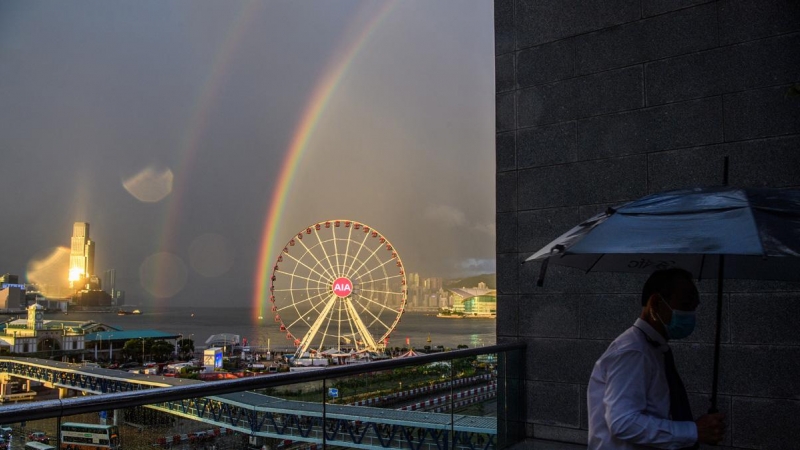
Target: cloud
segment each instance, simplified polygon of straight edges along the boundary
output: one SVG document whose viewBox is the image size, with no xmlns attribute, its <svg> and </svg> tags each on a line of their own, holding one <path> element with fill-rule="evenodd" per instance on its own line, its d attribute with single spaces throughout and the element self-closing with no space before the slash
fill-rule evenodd
<svg viewBox="0 0 800 450">
<path fill-rule="evenodd" d="M 470 229 L 491 236 L 495 236 L 496 232 L 496 228 L 494 223 L 483 223 L 473 222 L 469 220 L 464 212 L 457 208 L 449 205 L 430 205 L 425 208 L 423 216 L 426 219 L 441 227 L 448 229 L 458 228 L 465 229 Z"/>
<path fill-rule="evenodd" d="M 446 205 L 430 205 L 425 208 L 424 217 L 438 225 L 447 228 L 458 228 L 463 227 L 468 224 L 465 214 L 460 210 L 452 206 Z"/>
<path fill-rule="evenodd" d="M 476 224 L 472 227 L 477 231 L 487 234 L 491 236 L 495 236 L 496 234 L 496 225 L 493 223 L 490 223 L 486 224 Z"/>
<path fill-rule="evenodd" d="M 457 268 L 471 275 L 489 273 L 494 273 L 496 270 L 496 259 L 485 259 L 467 258 L 469 259 L 462 260 L 457 263 Z"/>
</svg>

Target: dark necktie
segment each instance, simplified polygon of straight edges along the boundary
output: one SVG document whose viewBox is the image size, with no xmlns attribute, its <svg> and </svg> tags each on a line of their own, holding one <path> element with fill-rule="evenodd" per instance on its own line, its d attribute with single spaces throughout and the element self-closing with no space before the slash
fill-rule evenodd
<svg viewBox="0 0 800 450">
<path fill-rule="evenodd" d="M 669 388 L 670 396 L 670 412 L 671 420 L 676 421 L 694 421 L 686 390 L 676 369 L 672 350 L 668 349 L 664 354 L 665 373 Z M 686 448 L 694 449 L 698 449 L 698 443 L 693 446 Z"/>
</svg>

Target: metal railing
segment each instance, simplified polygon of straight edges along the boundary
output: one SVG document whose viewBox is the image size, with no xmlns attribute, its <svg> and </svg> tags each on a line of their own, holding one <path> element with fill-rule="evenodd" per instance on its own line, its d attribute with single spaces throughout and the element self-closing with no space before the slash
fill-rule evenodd
<svg viewBox="0 0 800 450">
<path fill-rule="evenodd" d="M 361 364 L 332 367 L 314 371 L 281 373 L 263 376 L 142 390 L 8 405 L 0 407 L 0 423 L 20 422 L 63 417 L 72 415 L 143 406 L 192 398 L 215 396 L 311 382 L 345 378 L 363 374 L 451 361 L 483 355 L 497 355 L 497 448 L 504 448 L 522 439 L 524 434 L 524 357 L 525 343 L 513 342 L 477 348 L 422 355 L 409 358 L 398 358 Z M 325 404 L 325 393 L 319 401 Z"/>
</svg>

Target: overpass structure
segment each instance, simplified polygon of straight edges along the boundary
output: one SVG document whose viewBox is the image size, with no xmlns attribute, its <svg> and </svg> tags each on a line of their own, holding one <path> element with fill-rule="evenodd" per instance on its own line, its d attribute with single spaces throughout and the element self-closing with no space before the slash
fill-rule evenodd
<svg viewBox="0 0 800 450">
<path fill-rule="evenodd" d="M 416 450 L 451 449 L 495 449 L 497 430 L 496 418 L 413 411 L 404 411 L 361 406 L 341 405 L 286 400 L 249 391 L 203 397 L 195 397 L 146 405 L 150 408 L 213 425 L 231 429 L 253 437 L 272 438 L 288 441 L 366 449 L 407 448 Z M 10 376 L 42 382 L 48 387 L 59 389 L 60 396 L 66 396 L 70 390 L 94 394 L 137 391 L 183 385 L 202 384 L 206 382 L 195 380 L 129 373 L 121 371 L 39 359 L 7 357 L 0 359 L 0 381 L 7 382 Z"/>
</svg>

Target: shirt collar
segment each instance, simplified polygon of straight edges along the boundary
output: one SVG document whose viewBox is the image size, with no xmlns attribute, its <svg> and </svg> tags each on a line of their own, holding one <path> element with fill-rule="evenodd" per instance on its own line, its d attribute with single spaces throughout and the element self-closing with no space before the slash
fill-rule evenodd
<svg viewBox="0 0 800 450">
<path fill-rule="evenodd" d="M 656 343 L 662 352 L 666 352 L 669 348 L 666 339 L 654 328 L 647 322 L 641 318 L 637 318 L 634 324 L 634 326 L 638 328 L 645 333 L 649 341 Z"/>
</svg>

